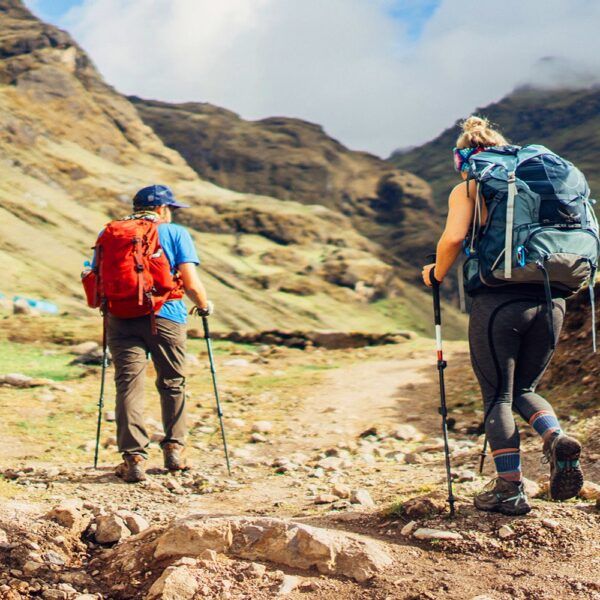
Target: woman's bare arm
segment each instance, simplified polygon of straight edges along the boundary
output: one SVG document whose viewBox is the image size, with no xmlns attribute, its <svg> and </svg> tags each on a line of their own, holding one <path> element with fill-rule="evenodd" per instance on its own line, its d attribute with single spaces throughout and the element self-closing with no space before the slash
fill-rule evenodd
<svg viewBox="0 0 600 600">
<path fill-rule="evenodd" d="M 463 243 L 471 225 L 474 207 L 474 196 L 476 191 L 474 182 L 470 182 L 469 195 L 467 197 L 467 186 L 463 183 L 455 186 L 449 197 L 449 210 L 444 231 L 438 243 L 436 253 L 436 263 L 432 265 L 426 265 L 423 269 L 423 278 L 426 285 L 431 286 L 430 271 L 434 267 L 434 277 L 441 282 L 445 277 L 456 260 L 461 251 Z"/>
</svg>

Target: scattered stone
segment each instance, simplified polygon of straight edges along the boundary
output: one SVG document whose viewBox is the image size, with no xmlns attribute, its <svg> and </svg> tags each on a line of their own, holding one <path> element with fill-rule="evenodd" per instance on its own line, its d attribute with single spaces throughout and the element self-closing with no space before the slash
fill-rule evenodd
<svg viewBox="0 0 600 600">
<path fill-rule="evenodd" d="M 253 424 L 251 430 L 254 433 L 270 433 L 273 429 L 273 423 L 269 421 L 258 421 Z"/>
<path fill-rule="evenodd" d="M 29 560 L 24 563 L 22 567 L 23 572 L 27 577 L 31 577 L 35 575 L 38 571 L 44 567 L 42 563 L 35 561 Z"/>
<path fill-rule="evenodd" d="M 316 466 L 326 471 L 336 471 L 341 468 L 343 463 L 343 459 L 335 456 L 329 456 L 320 460 L 319 460 Z"/>
<path fill-rule="evenodd" d="M 508 525 L 504 525 L 499 528 L 498 532 L 498 536 L 502 539 L 507 539 L 512 537 L 515 535 L 515 531 L 509 526 Z"/>
<path fill-rule="evenodd" d="M 426 462 L 426 460 L 424 456 L 423 457 L 420 453 L 416 453 L 412 452 L 414 453 L 409 453 L 405 455 L 405 463 L 408 464 L 421 464 L 425 462 Z"/>
<path fill-rule="evenodd" d="M 533 498 L 539 498 L 542 494 L 542 487 L 536 482 L 532 480 L 527 478 L 523 478 L 523 483 L 525 491 L 528 497 Z"/>
<path fill-rule="evenodd" d="M 261 579 L 265 575 L 266 571 L 266 566 L 259 563 L 252 562 L 246 571 L 247 576 L 253 578 L 257 579 Z"/>
<path fill-rule="evenodd" d="M 417 519 L 431 516 L 444 512 L 446 508 L 446 499 L 442 494 L 434 493 L 413 498 L 407 501 L 403 505 L 403 511 L 406 516 L 412 519 Z"/>
<path fill-rule="evenodd" d="M 98 544 L 107 544 L 119 542 L 123 538 L 129 537 L 131 533 L 123 520 L 115 514 L 99 516 L 96 519 L 96 526 L 95 539 Z"/>
<path fill-rule="evenodd" d="M 468 470 L 463 470 L 456 473 L 456 478 L 459 483 L 466 482 L 471 482 L 477 480 L 477 475 L 474 471 Z"/>
<path fill-rule="evenodd" d="M 62 566 L 66 564 L 66 559 L 61 555 L 54 551 L 49 550 L 42 557 L 47 563 L 59 566 Z"/>
<path fill-rule="evenodd" d="M 556 529 L 560 526 L 559 522 L 553 519 L 549 518 L 543 518 L 541 522 L 544 527 L 551 529 Z"/>
<path fill-rule="evenodd" d="M 366 430 L 361 433 L 360 433 L 359 437 L 361 438 L 365 438 L 373 436 L 373 437 L 377 437 L 378 435 L 378 430 L 376 426 L 372 426 Z"/>
<path fill-rule="evenodd" d="M 318 505 L 325 504 L 330 504 L 338 501 L 338 496 L 331 494 L 324 493 L 316 496 L 314 503 Z"/>
<path fill-rule="evenodd" d="M 187 566 L 172 566 L 165 569 L 159 579 L 155 581 L 148 593 L 147 600 L 191 600 L 195 595 L 199 588 L 199 584 Z"/>
<path fill-rule="evenodd" d="M 10 373 L 0 377 L 0 384 L 20 388 L 27 388 L 31 387 L 31 383 L 33 380 L 33 378 L 19 373 Z"/>
<path fill-rule="evenodd" d="M 233 427 L 237 428 L 241 428 L 245 427 L 246 423 L 246 421 L 240 418 L 232 418 L 228 420 L 228 423 Z"/>
<path fill-rule="evenodd" d="M 259 433 L 253 433 L 250 438 L 250 442 L 253 443 L 264 443 L 268 441 L 267 437 Z"/>
<path fill-rule="evenodd" d="M 105 411 L 104 414 L 104 420 L 107 422 L 115 422 L 116 420 L 116 418 L 115 411 Z"/>
<path fill-rule="evenodd" d="M 409 424 L 404 424 L 396 427 L 392 434 L 392 436 L 399 440 L 408 441 L 414 441 L 418 440 L 422 438 L 422 434 L 413 426 Z"/>
<path fill-rule="evenodd" d="M 83 531 L 87 526 L 87 521 L 83 516 L 80 510 L 73 504 L 65 502 L 51 510 L 46 514 L 46 518 L 54 521 L 66 528 L 75 531 Z"/>
<path fill-rule="evenodd" d="M 300 582 L 300 578 L 295 576 L 289 575 L 284 575 L 282 582 L 277 592 L 278 596 L 288 595 L 297 588 Z"/>
<path fill-rule="evenodd" d="M 350 498 L 352 492 L 350 486 L 340 483 L 336 483 L 332 489 L 332 493 L 339 498 L 346 499 Z"/>
<path fill-rule="evenodd" d="M 600 485 L 597 484 L 590 481 L 585 481 L 581 490 L 578 495 L 581 498 L 587 500 L 600 500 Z"/>
<path fill-rule="evenodd" d="M 402 536 L 410 536 L 419 524 L 414 520 L 407 523 L 407 524 L 403 526 L 400 532 Z"/>
<path fill-rule="evenodd" d="M 420 528 L 413 533 L 414 537 L 420 540 L 462 540 L 463 538 L 461 534 L 457 532 L 453 532 L 442 530 L 433 529 L 427 528 Z"/>
<path fill-rule="evenodd" d="M 164 483 L 164 487 L 170 491 L 174 493 L 183 493 L 184 489 L 182 485 L 176 479 L 172 477 L 168 477 Z"/>
<path fill-rule="evenodd" d="M 98 347 L 88 352 L 78 356 L 69 363 L 71 365 L 79 365 L 102 366 L 104 357 L 103 348 Z M 110 365 L 111 359 L 110 352 L 107 350 L 107 360 Z"/>
<path fill-rule="evenodd" d="M 149 524 L 147 520 L 142 517 L 142 516 L 132 512 L 124 511 L 124 514 L 119 513 L 119 516 L 124 520 L 127 527 L 132 534 L 136 535 L 149 528 Z"/>
<path fill-rule="evenodd" d="M 86 354 L 98 348 L 99 344 L 94 341 L 87 341 L 74 345 L 69 348 L 69 352 L 73 354 L 78 355 Z"/>
<path fill-rule="evenodd" d="M 225 365 L 223 366 L 241 368 L 250 366 L 250 362 L 246 359 L 242 358 L 235 358 L 224 361 L 222 364 Z"/>
<path fill-rule="evenodd" d="M 358 504 L 369 508 L 373 508 L 376 506 L 369 492 L 365 489 L 361 489 L 352 491 L 350 499 L 353 504 Z"/>
</svg>

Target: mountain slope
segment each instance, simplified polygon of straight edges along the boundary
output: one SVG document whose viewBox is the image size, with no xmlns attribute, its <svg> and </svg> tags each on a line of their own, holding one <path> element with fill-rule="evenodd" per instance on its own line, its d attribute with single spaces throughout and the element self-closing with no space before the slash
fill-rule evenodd
<svg viewBox="0 0 600 600">
<path fill-rule="evenodd" d="M 238 191 L 270 195 L 282 199 L 322 205 L 349 217 L 358 231 L 382 246 L 382 259 L 399 265 L 403 275 L 418 281 L 418 270 L 408 257 L 423 256 L 431 251 L 434 239 L 439 230 L 434 217 L 435 210 L 428 185 L 410 173 L 400 171 L 381 159 L 368 153 L 352 151 L 327 135 L 321 126 L 298 119 L 276 117 L 249 122 L 230 111 L 205 103 L 173 104 L 130 97 L 146 124 L 153 128 L 166 145 L 178 151 L 202 178 Z"/>
<path fill-rule="evenodd" d="M 140 187 L 156 181 L 172 185 L 178 195 L 194 206 L 185 213 L 203 259 L 203 273 L 211 295 L 220 307 L 215 323 L 229 328 L 314 327 L 386 330 L 402 327 L 424 328 L 428 316 L 424 308 L 425 294 L 400 280 L 398 269 L 380 260 L 381 248 L 357 232 L 348 218 L 336 211 L 261 196 L 238 194 L 201 180 L 176 151 L 169 149 L 141 119 L 130 102 L 105 84 L 87 56 L 68 34 L 38 20 L 17 0 L 0 0 L 0 256 L 4 269 L 0 291 L 10 296 L 16 293 L 49 298 L 75 314 L 90 314 L 83 308 L 78 273 L 99 229 L 110 218 L 128 213 L 130 196 Z"/>
<path fill-rule="evenodd" d="M 600 87 L 581 90 L 545 90 L 526 88 L 518 89 L 498 102 L 476 110 L 474 114 L 482 114 L 498 125 L 507 138 L 514 143 L 523 145 L 532 143 L 543 144 L 576 164 L 585 173 L 592 189 L 592 196 L 600 197 L 600 174 L 597 168 L 600 157 Z M 436 204 L 441 207 L 445 206 L 449 191 L 459 180 L 453 169 L 451 152 L 460 129 L 456 124 L 430 142 L 407 152 L 397 152 L 389 159 L 392 164 L 408 170 L 425 179 L 433 187 Z"/>
</svg>

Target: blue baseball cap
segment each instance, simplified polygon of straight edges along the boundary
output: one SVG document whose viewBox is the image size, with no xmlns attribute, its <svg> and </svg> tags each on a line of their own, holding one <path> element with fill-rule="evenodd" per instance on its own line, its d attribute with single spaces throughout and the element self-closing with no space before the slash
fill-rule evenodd
<svg viewBox="0 0 600 600">
<path fill-rule="evenodd" d="M 136 193 L 133 199 L 134 206 L 139 207 L 149 207 L 168 206 L 172 208 L 188 208 L 191 206 L 177 202 L 172 191 L 168 186 L 160 185 L 152 185 L 141 189 Z"/>
</svg>

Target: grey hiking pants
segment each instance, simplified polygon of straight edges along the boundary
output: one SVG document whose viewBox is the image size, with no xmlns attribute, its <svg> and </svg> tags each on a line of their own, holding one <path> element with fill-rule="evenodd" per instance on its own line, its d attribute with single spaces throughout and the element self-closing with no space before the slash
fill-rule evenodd
<svg viewBox="0 0 600 600">
<path fill-rule="evenodd" d="M 483 395 L 488 440 L 493 451 L 511 448 L 519 448 L 519 432 L 513 416 L 513 410 L 528 422 L 535 413 L 543 410 L 554 411 L 549 403 L 536 392 L 536 388 L 553 355 L 550 336 L 546 301 L 542 294 L 538 297 L 517 295 L 511 292 L 488 292 L 475 295 L 471 309 L 469 327 L 469 338 L 471 361 Z M 561 331 L 565 309 L 565 300 L 561 298 L 553 301 L 552 315 L 556 342 Z"/>
<path fill-rule="evenodd" d="M 156 386 L 160 396 L 162 419 L 165 435 L 161 444 L 172 442 L 184 444 L 186 434 L 185 415 L 185 378 L 184 374 L 186 335 L 185 326 L 160 317 L 156 318 L 157 334 L 153 335 L 151 329 L 151 320 L 149 316 L 132 319 L 121 319 L 110 316 L 107 323 L 108 342 L 115 368 L 117 438 L 119 451 L 123 454 L 139 454 L 145 456 L 149 440 L 144 421 L 144 388 L 146 367 L 149 355 L 153 362 L 156 372 Z"/>
</svg>

